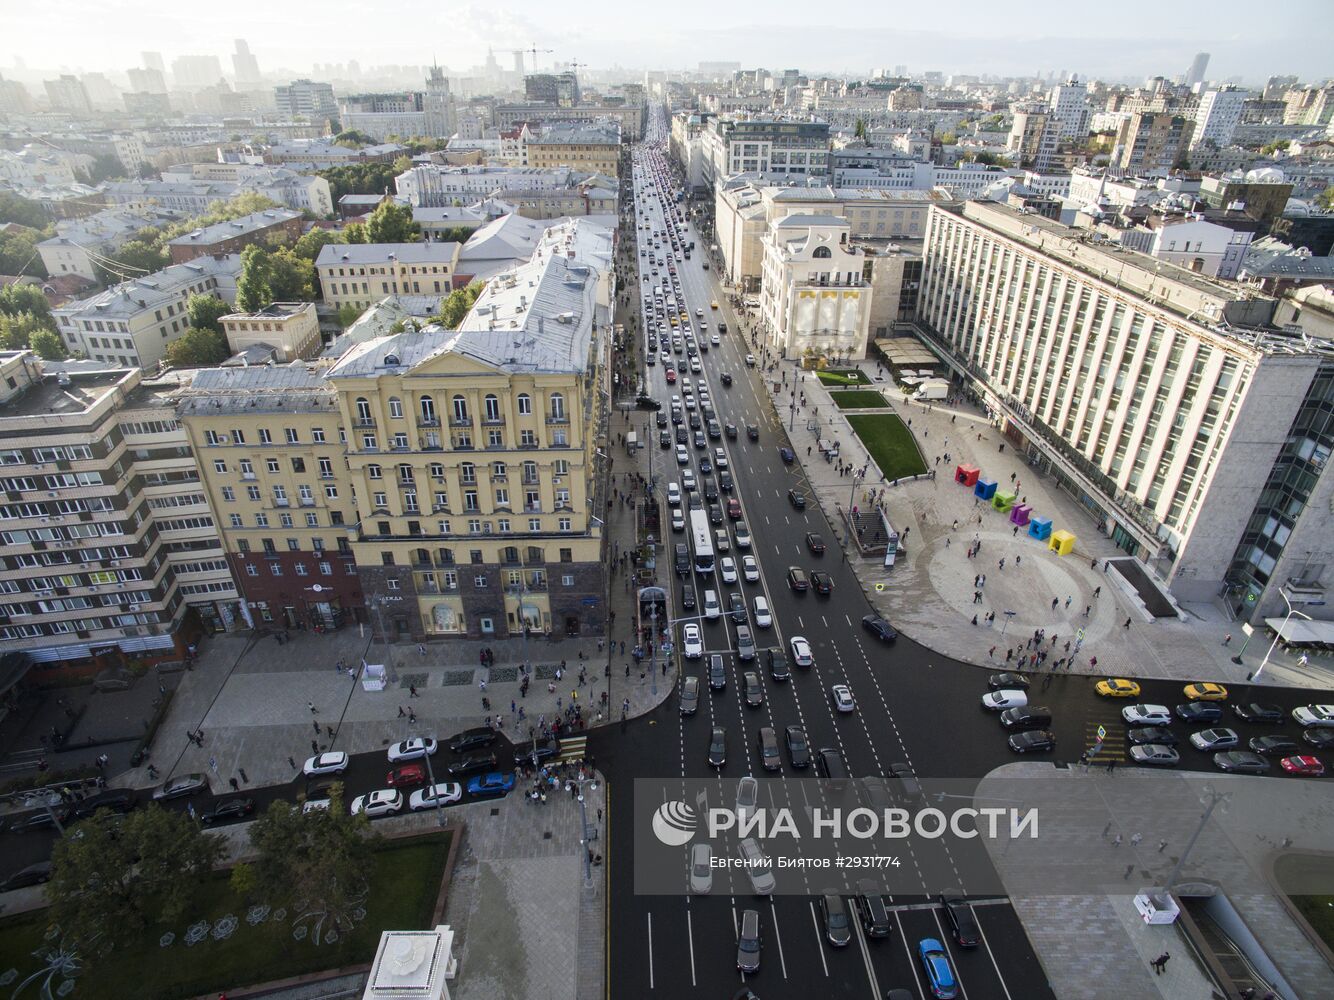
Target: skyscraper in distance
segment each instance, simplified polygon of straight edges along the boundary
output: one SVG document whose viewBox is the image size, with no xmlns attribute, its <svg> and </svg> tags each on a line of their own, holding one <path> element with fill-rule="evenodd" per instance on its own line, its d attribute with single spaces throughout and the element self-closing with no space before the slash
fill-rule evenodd
<svg viewBox="0 0 1334 1000">
<path fill-rule="evenodd" d="M 1210 53 L 1200 52 L 1194 58 L 1186 77 L 1185 83 L 1188 88 L 1204 81 L 1210 57 Z"/>
</svg>

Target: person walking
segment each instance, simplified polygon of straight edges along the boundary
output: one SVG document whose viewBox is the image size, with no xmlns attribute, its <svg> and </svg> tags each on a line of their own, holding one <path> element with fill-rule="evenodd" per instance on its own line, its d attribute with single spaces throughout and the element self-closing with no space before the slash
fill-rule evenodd
<svg viewBox="0 0 1334 1000">
<path fill-rule="evenodd" d="M 239 792 L 239 783 L 237 777 L 233 777 L 229 779 L 229 784 L 233 792 Z"/>
<path fill-rule="evenodd" d="M 1139 846 L 1143 839 L 1142 834 L 1137 832 L 1131 836 L 1131 841 L 1130 841 L 1132 848 Z"/>
<path fill-rule="evenodd" d="M 313 703 L 313 701 L 308 701 L 308 708 L 311 714 L 317 714 L 318 711 L 316 707 Z"/>
<path fill-rule="evenodd" d="M 238 772 L 240 779 L 242 783 L 248 783 L 248 777 L 244 768 L 242 767 L 238 767 Z"/>
<path fill-rule="evenodd" d="M 1229 645 L 1232 640 L 1232 636 L 1231 633 L 1227 633 L 1224 637 L 1221 644 L 1224 647 L 1230 646 Z"/>
</svg>

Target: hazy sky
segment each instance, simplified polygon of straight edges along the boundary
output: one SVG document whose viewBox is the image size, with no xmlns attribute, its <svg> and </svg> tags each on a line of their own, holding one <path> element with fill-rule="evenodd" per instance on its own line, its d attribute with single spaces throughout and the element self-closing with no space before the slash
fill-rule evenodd
<svg viewBox="0 0 1334 1000">
<path fill-rule="evenodd" d="M 1211 52 L 1210 78 L 1261 81 L 1271 74 L 1290 73 L 1311 81 L 1334 75 L 1334 2 L 1330 0 L 1217 0 L 1175 4 L 1154 0 L 1114 0 L 1098 3 L 1041 2 L 1024 4 L 954 0 L 949 3 L 813 4 L 806 0 L 770 0 L 729 5 L 713 0 L 551 2 L 547 0 L 499 0 L 491 4 L 419 0 L 230 0 L 212 4 L 137 0 L 0 0 L 0 71 L 11 71 L 17 56 L 29 70 L 120 70 L 138 64 L 141 50 L 160 51 L 168 63 L 179 54 L 217 54 L 229 74 L 233 38 L 246 38 L 264 71 L 357 59 L 363 67 L 387 63 L 429 63 L 433 55 L 457 75 L 482 62 L 489 44 L 504 67 L 512 66 L 511 49 L 535 45 L 556 50 L 540 59 L 578 60 L 593 67 L 691 69 L 700 60 L 738 60 L 744 65 L 860 74 L 874 67 L 905 65 L 911 70 L 1013 74 L 1066 70 L 1109 79 L 1184 72 L 1196 51 Z M 859 22 L 816 21 L 825 12 L 859 17 Z"/>
</svg>

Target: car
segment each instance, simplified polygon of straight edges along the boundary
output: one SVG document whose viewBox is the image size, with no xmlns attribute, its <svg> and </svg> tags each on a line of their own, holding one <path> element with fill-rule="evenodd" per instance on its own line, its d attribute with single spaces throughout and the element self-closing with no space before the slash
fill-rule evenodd
<svg viewBox="0 0 1334 1000">
<path fill-rule="evenodd" d="M 746 428 L 748 439 L 752 441 L 758 441 L 760 435 L 758 425 L 754 424 L 748 424 Z"/>
<path fill-rule="evenodd" d="M 833 583 L 831 575 L 826 572 L 817 570 L 810 573 L 810 582 L 812 587 L 816 593 L 822 596 L 828 596 L 832 593 L 833 587 Z"/>
<path fill-rule="evenodd" d="M 636 405 L 638 409 L 649 410 L 659 410 L 662 405 L 660 401 L 652 397 L 642 395 L 636 398 Z"/>
<path fill-rule="evenodd" d="M 726 470 L 718 472 L 718 488 L 722 491 L 728 493 L 732 493 L 734 485 L 731 472 Z"/>
<path fill-rule="evenodd" d="M 1041 729 L 1051 725 L 1052 721 L 1052 716 L 1049 708 L 1031 705 L 1026 705 L 1004 710 L 997 716 L 1005 729 L 1023 730 L 1028 729 Z"/>
<path fill-rule="evenodd" d="M 726 509 L 728 517 L 733 520 L 739 520 L 742 516 L 742 508 L 739 499 L 730 496 L 726 505 Z"/>
<path fill-rule="evenodd" d="M 403 787 L 422 784 L 427 781 L 427 772 L 424 764 L 407 764 L 389 771 L 386 777 L 386 785 L 390 787 Z"/>
<path fill-rule="evenodd" d="M 1270 769 L 1270 764 L 1264 757 L 1245 751 L 1228 751 L 1213 754 L 1213 762 L 1219 770 L 1229 773 L 1254 774 L 1266 774 Z"/>
<path fill-rule="evenodd" d="M 207 777 L 201 773 L 190 773 L 170 778 L 153 792 L 153 800 L 163 801 L 192 796 L 209 789 Z M 346 766 L 346 755 L 343 753 L 344 767 Z"/>
<path fill-rule="evenodd" d="M 1198 724 L 1212 724 L 1222 721 L 1222 709 L 1217 703 L 1196 701 L 1175 706 L 1174 714 L 1184 722 Z"/>
<path fill-rule="evenodd" d="M 753 814 L 757 806 L 758 794 L 758 782 L 753 776 L 747 775 L 740 779 L 737 786 L 734 811 L 739 821 L 744 821 L 746 817 Z"/>
<path fill-rule="evenodd" d="M 729 556 L 724 556 L 719 561 L 719 570 L 723 583 L 733 584 L 737 582 L 738 578 L 737 570 L 735 562 L 733 558 Z"/>
<path fill-rule="evenodd" d="M 1302 734 L 1303 741 L 1319 749 L 1334 749 L 1334 729 L 1316 729 L 1306 729 Z"/>
<path fill-rule="evenodd" d="M 833 947 L 846 947 L 851 941 L 851 925 L 845 900 L 837 891 L 830 889 L 821 894 L 816 901 L 821 915 L 825 937 Z"/>
<path fill-rule="evenodd" d="M 1180 761 L 1180 754 L 1172 747 L 1159 743 L 1131 745 L 1128 750 L 1128 756 L 1131 761 L 1139 766 L 1162 767 L 1175 767 Z"/>
<path fill-rule="evenodd" d="M 720 381 L 723 386 L 730 387 L 733 383 L 733 376 L 728 372 L 722 372 L 720 375 Z"/>
<path fill-rule="evenodd" d="M 1183 694 L 1188 700 L 1197 701 L 1225 701 L 1228 693 L 1226 687 L 1220 684 L 1209 682 L 1187 684 L 1183 689 Z"/>
<path fill-rule="evenodd" d="M 449 764 L 446 769 L 446 773 L 452 777 L 460 777 L 470 774 L 495 770 L 498 758 L 492 753 L 478 753 L 464 756 L 458 760 Z"/>
<path fill-rule="evenodd" d="M 1240 721 L 1276 725 L 1282 725 L 1286 718 L 1286 714 L 1280 706 L 1272 704 L 1252 703 L 1233 704 L 1233 713 Z"/>
<path fill-rule="evenodd" d="M 738 937 L 736 957 L 736 967 L 740 972 L 754 974 L 760 970 L 762 944 L 760 926 L 760 916 L 757 910 L 747 909 L 742 911 L 738 927 Z"/>
<path fill-rule="evenodd" d="M 680 713 L 684 716 L 694 715 L 698 709 L 699 695 L 699 678 L 692 675 L 683 677 L 680 698 Z"/>
<path fill-rule="evenodd" d="M 809 588 L 809 580 L 804 570 L 799 567 L 789 567 L 787 577 L 787 581 L 790 589 L 796 592 L 806 592 Z"/>
<path fill-rule="evenodd" d="M 738 854 L 751 883 L 752 891 L 757 895 L 765 896 L 773 893 L 775 884 L 770 864 L 754 837 L 747 837 L 738 844 Z"/>
<path fill-rule="evenodd" d="M 715 653 L 709 655 L 709 686 L 711 690 L 725 690 L 727 676 L 722 655 Z"/>
<path fill-rule="evenodd" d="M 772 626 L 773 620 L 767 600 L 761 595 L 756 595 L 753 599 L 754 619 L 755 625 L 760 628 L 768 628 Z"/>
<path fill-rule="evenodd" d="M 795 460 L 795 454 L 793 450 L 787 446 L 783 446 L 778 449 L 779 451 L 780 459 L 786 464 L 792 464 Z"/>
<path fill-rule="evenodd" d="M 1215 728 L 1201 731 L 1191 734 L 1189 741 L 1197 750 L 1208 751 L 1224 750 L 1237 747 L 1240 742 L 1238 735 L 1234 730 L 1226 728 Z"/>
<path fill-rule="evenodd" d="M 755 367 L 757 360 L 754 355 L 748 353 L 745 357 L 745 362 L 748 367 Z M 719 324 L 720 331 L 725 329 L 724 324 Z"/>
<path fill-rule="evenodd" d="M 77 820 L 88 818 L 93 815 L 100 809 L 107 809 L 118 814 L 123 814 L 132 810 L 137 804 L 137 798 L 133 789 L 123 788 L 106 790 L 79 802 L 74 808 L 73 817 Z"/>
<path fill-rule="evenodd" d="M 762 726 L 757 733 L 757 748 L 761 766 L 764 770 L 773 772 L 782 770 L 781 757 L 777 736 L 773 728 L 768 726 Z"/>
<path fill-rule="evenodd" d="M 709 505 L 709 519 L 711 524 L 716 526 L 722 524 L 724 519 L 721 507 L 716 504 Z M 702 463 L 708 461 L 705 458 Z"/>
<path fill-rule="evenodd" d="M 808 640 L 802 636 L 793 636 L 790 640 L 790 647 L 794 663 L 798 666 L 810 668 L 813 664 L 813 655 Z"/>
<path fill-rule="evenodd" d="M 724 727 L 715 726 L 711 728 L 708 749 L 708 763 L 713 767 L 721 769 L 725 765 L 726 757 L 726 731 Z"/>
<path fill-rule="evenodd" d="M 0 893 L 35 886 L 49 882 L 52 876 L 53 870 L 52 862 L 48 860 L 38 862 L 27 866 L 14 873 L 0 883 Z"/>
<path fill-rule="evenodd" d="M 436 740 L 429 737 L 417 737 L 395 743 L 389 747 L 387 753 L 388 759 L 391 763 L 400 761 L 420 759 L 435 754 L 438 748 Z"/>
<path fill-rule="evenodd" d="M 747 622 L 747 613 L 744 599 L 740 593 L 733 593 L 729 595 L 729 616 L 734 623 L 743 624 Z"/>
<path fill-rule="evenodd" d="M 922 938 L 918 945 L 918 956 L 924 971 L 931 996 L 939 1000 L 953 1000 L 958 994 L 957 982 L 950 964 L 948 955 L 940 941 L 934 938 Z"/>
<path fill-rule="evenodd" d="M 458 783 L 437 783 L 412 792 L 408 800 L 408 808 L 412 811 L 421 811 L 426 809 L 439 808 L 455 803 L 461 800 L 463 792 L 462 786 Z"/>
<path fill-rule="evenodd" d="M 1317 777 L 1325 775 L 1325 766 L 1318 758 L 1308 755 L 1299 755 L 1282 758 L 1280 765 L 1285 772 L 1296 775 Z"/>
<path fill-rule="evenodd" d="M 785 743 L 790 764 L 795 769 L 804 769 L 809 767 L 811 762 L 811 754 L 808 740 L 802 726 L 793 724 L 785 727 Z"/>
<path fill-rule="evenodd" d="M 710 308 L 713 310 L 717 310 L 719 307 L 718 302 L 714 299 L 711 303 Z"/>
<path fill-rule="evenodd" d="M 1017 753 L 1046 752 L 1053 750 L 1055 746 L 1055 740 L 1053 734 L 1046 730 L 1030 730 L 1011 735 L 1007 741 L 1011 750 Z"/>
<path fill-rule="evenodd" d="M 729 459 L 724 449 L 717 446 L 714 450 L 714 460 L 719 470 L 729 468 Z"/>
<path fill-rule="evenodd" d="M 892 925 L 887 904 L 879 887 L 870 879 L 857 880 L 856 908 L 859 914 L 866 935 L 872 938 L 887 937 L 891 933 Z M 893 1000 L 893 990 L 887 996 L 887 1000 Z"/>
<path fill-rule="evenodd" d="M 993 690 L 1002 689 L 1027 690 L 1031 683 L 1023 674 L 1012 672 L 1003 672 L 989 675 L 988 680 L 988 687 Z"/>
<path fill-rule="evenodd" d="M 711 589 L 706 589 L 704 593 L 703 608 L 703 616 L 706 620 L 711 621 L 718 619 L 721 614 L 721 610 L 718 597 L 715 591 Z"/>
<path fill-rule="evenodd" d="M 685 659 L 697 659 L 702 657 L 704 650 L 700 627 L 694 623 L 686 623 L 683 628 L 683 647 Z"/>
<path fill-rule="evenodd" d="M 694 472 L 688 468 L 682 471 L 682 486 L 687 493 L 693 493 L 698 488 Z"/>
<path fill-rule="evenodd" d="M 671 512 L 671 530 L 677 533 L 684 532 L 686 525 L 684 513 L 678 508 L 674 508 Z"/>
<path fill-rule="evenodd" d="M 852 693 L 849 687 L 843 684 L 836 684 L 831 686 L 830 693 L 832 703 L 837 711 L 843 713 L 848 713 L 855 710 L 855 705 Z"/>
<path fill-rule="evenodd" d="M 228 799 L 215 802 L 212 807 L 200 813 L 200 821 L 206 825 L 230 820 L 241 819 L 254 813 L 255 809 L 255 803 L 253 799 L 245 797 Z"/>
<path fill-rule="evenodd" d="M 960 897 L 941 894 L 939 900 L 956 943 L 962 948 L 975 948 L 981 943 L 981 936 L 972 907 L 966 900 Z"/>
<path fill-rule="evenodd" d="M 475 727 L 464 731 L 452 737 L 447 745 L 450 751 L 458 753 L 489 745 L 495 742 L 497 737 L 495 732 L 489 727 Z"/>
<path fill-rule="evenodd" d="M 664 429 L 659 432 L 659 443 L 661 449 L 670 450 L 672 446 L 672 441 L 670 432 Z"/>
<path fill-rule="evenodd" d="M 736 630 L 736 650 L 738 659 L 742 661 L 754 660 L 756 655 L 756 649 L 752 633 L 748 625 L 737 625 Z"/>
<path fill-rule="evenodd" d="M 515 783 L 515 775 L 511 772 L 490 772 L 470 778 L 466 787 L 469 795 L 480 797 L 503 797 L 513 790 Z"/>
<path fill-rule="evenodd" d="M 711 479 L 704 480 L 704 487 L 703 492 L 705 501 L 712 503 L 717 501 L 719 497 L 718 489 L 716 483 Z"/>
<path fill-rule="evenodd" d="M 889 774 L 897 783 L 900 795 L 903 799 L 911 801 L 921 798 L 922 793 L 920 784 L 908 764 L 901 762 L 889 764 Z"/>
<path fill-rule="evenodd" d="M 518 744 L 517 749 L 518 756 L 534 761 L 539 761 L 559 756 L 561 751 L 560 740 L 548 737 L 540 739 L 535 738 Z"/>
<path fill-rule="evenodd" d="M 770 648 L 765 651 L 769 671 L 772 679 L 780 682 L 789 680 L 791 676 L 785 657 L 781 650 L 776 648 Z"/>
<path fill-rule="evenodd" d="M 684 466 L 688 465 L 690 460 L 688 449 L 683 445 L 678 444 L 676 447 L 676 459 L 679 465 Z"/>
<path fill-rule="evenodd" d="M 754 671 L 746 671 L 743 675 L 743 687 L 745 704 L 749 707 L 759 707 L 763 705 L 764 699 L 764 689 L 758 673 Z"/>
<path fill-rule="evenodd" d="M 816 532 L 808 532 L 805 536 L 805 542 L 809 551 L 817 555 L 822 555 L 826 549 L 825 543 L 821 535 Z"/>
<path fill-rule="evenodd" d="M 696 316 L 702 318 L 705 314 L 703 308 L 696 308 Z"/>
<path fill-rule="evenodd" d="M 752 543 L 752 538 L 748 526 L 742 521 L 736 521 L 733 528 L 735 541 L 738 548 L 750 548 Z"/>
<path fill-rule="evenodd" d="M 349 763 L 349 758 L 347 753 L 340 751 L 331 751 L 318 754 L 307 759 L 303 766 L 303 774 L 308 777 L 327 774 L 341 774 L 347 770 Z"/>
<path fill-rule="evenodd" d="M 712 849 L 710 844 L 706 842 L 692 845 L 690 856 L 689 888 L 692 894 L 707 894 L 711 892 L 712 886 Z"/>
<path fill-rule="evenodd" d="M 1334 728 L 1334 705 L 1324 704 L 1326 705 L 1311 705 L 1294 708 L 1291 713 L 1293 719 L 1300 725 L 1304 727 Z"/>
<path fill-rule="evenodd" d="M 758 582 L 760 577 L 758 564 L 754 556 L 748 554 L 742 556 L 742 574 L 747 583 L 753 583 Z"/>
<path fill-rule="evenodd" d="M 350 807 L 350 813 L 355 816 L 364 812 L 367 817 L 374 818 L 396 814 L 402 810 L 404 800 L 401 791 L 397 789 L 381 789 L 353 798 Z"/>
<path fill-rule="evenodd" d="M 1172 715 L 1166 706 L 1153 704 L 1133 704 L 1122 709 L 1122 717 L 1125 722 L 1133 726 L 1166 726 L 1172 721 Z"/>
<path fill-rule="evenodd" d="M 677 380 L 677 373 L 671 369 L 665 371 L 665 377 L 668 384 L 675 384 Z"/>
<path fill-rule="evenodd" d="M 1137 697 L 1141 694 L 1141 685 L 1131 680 L 1123 678 L 1109 678 L 1099 681 L 1095 686 L 1095 692 L 1102 697 L 1120 698 Z"/>
<path fill-rule="evenodd" d="M 1298 753 L 1301 748 L 1297 740 L 1288 737 L 1276 735 L 1253 737 L 1247 743 L 1248 748 L 1253 752 L 1266 756 L 1287 756 Z"/>
<path fill-rule="evenodd" d="M 897 640 L 897 632 L 885 619 L 876 615 L 865 615 L 861 620 L 863 627 L 882 642 L 891 643 Z"/>
<path fill-rule="evenodd" d="M 1179 741 L 1177 735 L 1168 728 L 1162 726 L 1133 727 L 1127 731 L 1128 742 L 1133 745 L 1139 745 L 1156 744 L 1171 747 L 1176 746 Z"/>
<path fill-rule="evenodd" d="M 788 489 L 787 496 L 789 502 L 794 509 L 800 510 L 804 510 L 807 504 L 807 500 L 804 494 L 798 492 L 794 489 Z"/>
<path fill-rule="evenodd" d="M 984 709 L 991 711 L 1002 711 L 1012 708 L 1027 706 L 1027 693 L 1020 689 L 1001 689 L 982 695 L 981 704 Z"/>
</svg>

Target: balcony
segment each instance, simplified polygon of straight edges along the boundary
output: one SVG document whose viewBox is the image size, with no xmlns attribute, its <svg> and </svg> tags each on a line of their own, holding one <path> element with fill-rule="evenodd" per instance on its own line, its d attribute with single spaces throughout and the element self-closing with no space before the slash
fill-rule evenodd
<svg viewBox="0 0 1334 1000">
<path fill-rule="evenodd" d="M 483 418 L 481 422 L 483 426 L 503 426 L 506 422 L 503 415 L 498 415 L 494 416 L 487 416 Z"/>
<path fill-rule="evenodd" d="M 468 451 L 475 450 L 474 446 L 470 439 L 453 439 L 451 446 L 453 450 L 466 450 Z"/>
<path fill-rule="evenodd" d="M 424 428 L 432 428 L 440 426 L 440 421 L 438 417 L 429 417 L 418 415 L 416 422 L 416 426 Z"/>
<path fill-rule="evenodd" d="M 312 498 L 301 498 L 298 504 L 302 507 L 312 508 L 316 506 L 316 501 Z"/>
<path fill-rule="evenodd" d="M 274 498 L 274 506 L 284 508 L 290 507 L 290 500 L 287 498 Z"/>
<path fill-rule="evenodd" d="M 541 504 L 525 504 L 522 509 L 526 513 L 542 513 L 543 509 Z"/>
<path fill-rule="evenodd" d="M 450 427 L 472 427 L 473 422 L 471 417 L 461 417 L 455 416 L 450 418 L 449 423 Z"/>
<path fill-rule="evenodd" d="M 374 428 L 376 425 L 376 420 L 372 417 L 358 417 L 353 420 L 353 426 L 357 428 Z"/>
<path fill-rule="evenodd" d="M 257 478 L 257 474 L 252 472 L 248 473 L 243 472 L 241 475 L 241 481 L 256 481 L 258 477 Z"/>
<path fill-rule="evenodd" d="M 568 415 L 550 415 L 546 417 L 546 423 L 549 425 L 568 425 L 570 422 Z"/>
</svg>

